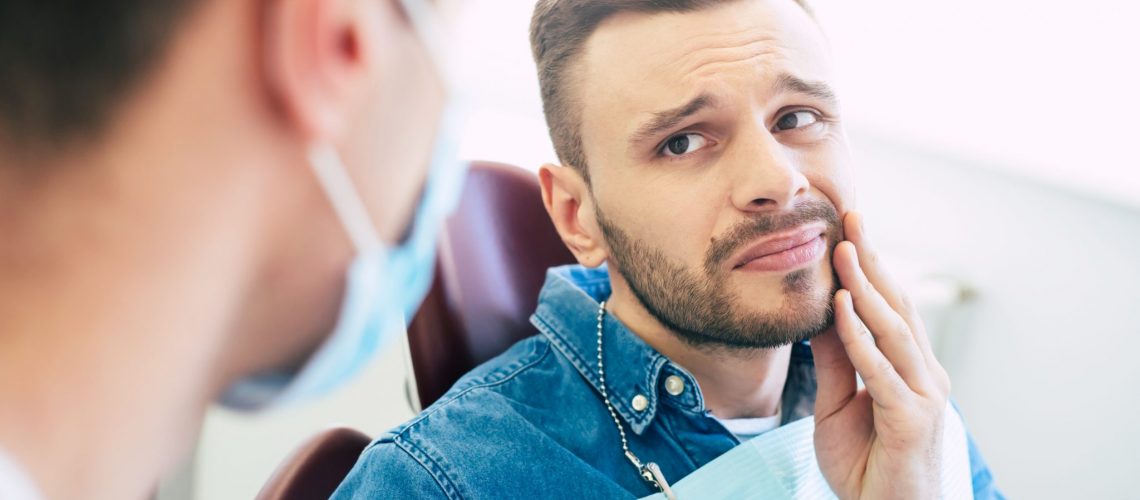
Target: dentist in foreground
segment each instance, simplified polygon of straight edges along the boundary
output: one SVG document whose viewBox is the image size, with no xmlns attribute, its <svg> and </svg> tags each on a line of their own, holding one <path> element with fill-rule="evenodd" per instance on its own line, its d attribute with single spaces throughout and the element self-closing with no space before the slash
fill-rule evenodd
<svg viewBox="0 0 1140 500">
<path fill-rule="evenodd" d="M 429 288 L 437 230 L 461 189 L 464 166 L 455 160 L 453 133 L 459 123 L 446 69 L 437 5 L 424 0 L 276 0 L 74 1 L 6 0 L 0 8 L 0 222 L 0 499 L 144 498 L 191 447 L 207 407 L 216 401 L 240 409 L 257 410 L 308 400 L 331 391 L 358 372 L 402 327 Z"/>
</svg>

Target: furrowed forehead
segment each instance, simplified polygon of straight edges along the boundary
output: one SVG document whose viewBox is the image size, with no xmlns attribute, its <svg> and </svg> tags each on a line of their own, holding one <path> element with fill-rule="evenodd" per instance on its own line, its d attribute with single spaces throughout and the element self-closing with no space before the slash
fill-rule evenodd
<svg viewBox="0 0 1140 500">
<path fill-rule="evenodd" d="M 830 62 L 825 42 L 817 25 L 807 12 L 792 0 L 745 0 L 687 12 L 650 13 L 624 12 L 605 20 L 588 40 L 576 69 L 576 102 L 583 129 L 602 128 L 609 134 L 634 132 L 633 122 L 667 109 L 681 107 L 704 94 L 716 94 L 716 85 L 735 84 L 768 88 L 771 93 L 803 89 L 789 83 L 830 80 Z M 589 150 L 592 138 L 586 129 L 582 131 L 585 149 Z M 742 73 L 741 67 L 755 68 Z"/>
</svg>

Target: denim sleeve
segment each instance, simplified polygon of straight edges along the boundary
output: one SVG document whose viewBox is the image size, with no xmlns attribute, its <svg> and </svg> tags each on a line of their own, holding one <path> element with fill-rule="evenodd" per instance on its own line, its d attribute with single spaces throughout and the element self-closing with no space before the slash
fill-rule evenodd
<svg viewBox="0 0 1140 500">
<path fill-rule="evenodd" d="M 973 490 L 975 500 L 1005 500 L 1005 497 L 996 487 L 990 470 L 979 450 L 971 434 L 967 430 L 966 434 L 970 464 Z M 951 398 L 951 403 L 965 424 L 965 418 L 955 401 Z"/>
<path fill-rule="evenodd" d="M 384 440 L 372 445 L 362 453 L 354 467 L 330 498 L 337 500 L 358 499 L 444 499 L 449 498 L 440 484 L 424 465 L 407 450 L 397 443 Z"/>
<path fill-rule="evenodd" d="M 989 468 L 977 447 L 972 435 L 967 431 L 967 439 L 974 495 L 975 500 L 1004 500 L 1005 496 L 998 490 L 994 482 L 991 472 Z"/>
</svg>

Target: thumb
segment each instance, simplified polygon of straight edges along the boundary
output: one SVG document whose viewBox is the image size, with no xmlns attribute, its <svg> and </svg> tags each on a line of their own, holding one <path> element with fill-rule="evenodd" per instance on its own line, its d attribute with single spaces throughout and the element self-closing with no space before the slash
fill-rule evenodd
<svg viewBox="0 0 1140 500">
<path fill-rule="evenodd" d="M 812 350 L 817 378 L 817 394 L 815 406 L 815 414 L 817 422 L 827 418 L 844 407 L 855 395 L 857 388 L 854 368 L 838 335 L 836 328 L 832 326 L 823 333 L 811 339 L 810 344 Z"/>
</svg>

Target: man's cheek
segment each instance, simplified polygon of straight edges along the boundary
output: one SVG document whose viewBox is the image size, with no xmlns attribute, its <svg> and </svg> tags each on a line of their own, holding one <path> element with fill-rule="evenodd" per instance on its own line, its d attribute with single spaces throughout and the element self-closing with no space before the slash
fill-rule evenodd
<svg viewBox="0 0 1140 500">
<path fill-rule="evenodd" d="M 640 211 L 629 220 L 631 233 L 640 235 L 643 242 L 657 249 L 670 258 L 691 268 L 699 268 L 703 263 L 703 259 L 708 246 L 708 238 L 702 235 L 709 235 L 709 230 L 705 229 L 705 219 L 699 215 L 699 206 L 685 203 L 675 203 L 648 210 Z"/>
<path fill-rule="evenodd" d="M 855 188 L 851 157 L 848 153 L 845 145 L 836 143 L 830 147 L 810 153 L 804 159 L 805 167 L 805 173 L 812 188 L 816 190 L 834 205 L 841 219 L 847 211 L 855 208 Z"/>
</svg>

